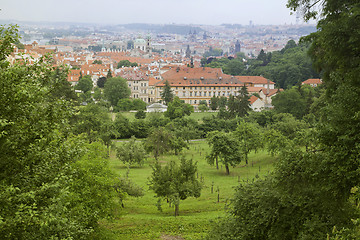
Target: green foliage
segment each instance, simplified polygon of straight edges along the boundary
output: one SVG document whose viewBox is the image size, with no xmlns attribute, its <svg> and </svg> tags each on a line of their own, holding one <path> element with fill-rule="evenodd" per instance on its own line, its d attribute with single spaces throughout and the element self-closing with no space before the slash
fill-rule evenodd
<svg viewBox="0 0 360 240">
<path fill-rule="evenodd" d="M 78 84 L 74 87 L 78 90 L 80 90 L 84 92 L 82 93 L 86 93 L 92 90 L 93 86 L 92 79 L 91 81 L 91 76 L 87 75 L 83 77 L 78 81 Z"/>
<path fill-rule="evenodd" d="M 120 77 L 114 77 L 116 78 L 111 78 L 107 79 L 107 80 L 104 87 L 104 94 L 106 99 L 110 102 L 112 106 L 116 106 L 120 99 L 129 98 L 131 92 L 129 88 L 126 80 Z"/>
<path fill-rule="evenodd" d="M 160 94 L 162 99 L 166 105 L 170 105 L 168 104 L 173 101 L 174 97 L 173 90 L 172 92 L 171 87 L 168 81 L 165 81 L 164 86 L 162 90 L 161 94 Z"/>
<path fill-rule="evenodd" d="M 204 53 L 204 57 L 208 57 L 212 56 L 216 57 L 217 56 L 222 56 L 223 52 L 222 49 L 216 49 L 218 48 L 212 49 L 214 48 L 210 47 L 209 51 L 208 51 Z"/>
<path fill-rule="evenodd" d="M 87 138 L 91 142 L 93 142 L 101 139 L 107 146 L 111 146 L 111 137 L 116 134 L 113 124 L 107 112 L 107 110 L 100 106 L 95 104 L 89 104 L 80 108 L 79 111 L 75 118 L 74 131 L 77 134 L 85 133 Z"/>
<path fill-rule="evenodd" d="M 239 146 L 241 150 L 242 154 L 245 158 L 246 164 L 248 164 L 248 156 L 250 152 L 251 151 L 255 151 L 255 152 L 263 147 L 264 143 L 262 131 L 259 126 L 252 123 L 249 123 L 244 121 L 240 121 L 236 130 L 234 133 L 239 143 Z"/>
<path fill-rule="evenodd" d="M 128 142 L 124 143 L 118 147 L 117 146 L 117 151 L 116 155 L 118 159 L 126 164 L 132 165 L 137 164 L 141 166 L 143 164 L 144 160 L 146 157 L 146 153 L 142 143 L 141 142 L 137 142 L 135 137 L 131 137 L 131 138 Z"/>
<path fill-rule="evenodd" d="M 97 81 L 97 86 L 100 88 L 104 88 L 107 78 L 105 77 L 100 77 Z"/>
<path fill-rule="evenodd" d="M 91 63 L 94 64 L 102 64 L 102 61 L 100 60 L 95 60 Z"/>
<path fill-rule="evenodd" d="M 145 119 L 146 117 L 146 112 L 142 110 L 140 110 L 136 112 L 135 117 L 137 119 Z"/>
<path fill-rule="evenodd" d="M 236 97 L 232 96 L 228 99 L 228 104 L 229 117 L 233 117 L 237 116 L 238 117 L 242 117 L 246 116 L 251 109 L 250 107 L 250 103 L 249 101 L 250 97 L 247 90 L 247 88 L 245 85 L 239 90 L 239 94 Z"/>
<path fill-rule="evenodd" d="M 184 200 L 189 197 L 200 197 L 201 190 L 202 186 L 196 178 L 195 175 L 197 171 L 197 165 L 190 159 L 189 161 L 182 157 L 180 166 L 177 166 L 175 162 L 171 160 L 171 162 L 163 168 L 158 161 L 153 167 L 153 171 L 150 180 L 150 189 L 153 190 L 158 198 L 165 198 L 171 201 L 175 206 L 175 216 L 179 216 L 179 208 L 180 200 Z"/>
<path fill-rule="evenodd" d="M 359 77 L 358 53 L 359 33 L 353 29 L 360 23 L 358 16 L 360 12 L 359 2 L 327 0 L 323 1 L 309 0 L 288 0 L 288 6 L 294 11 L 299 10 L 303 11 L 305 19 L 316 17 L 319 5 L 322 17 L 318 24 L 318 31 L 305 39 L 312 41 L 310 52 L 313 61 L 318 69 L 322 71 L 325 88 L 325 94 L 321 96 L 322 104 L 317 105 L 319 112 L 320 120 L 315 129 L 302 128 L 303 123 L 290 118 L 289 115 L 278 115 L 286 121 L 275 122 L 272 126 L 284 135 L 294 140 L 289 148 L 281 152 L 273 177 L 240 187 L 233 201 L 229 216 L 211 236 L 212 239 L 325 239 L 355 239 L 358 234 L 357 223 L 359 216 L 359 212 L 354 201 L 353 190 L 359 183 L 359 147 L 360 135 L 358 130 L 359 124 Z M 293 52 L 297 48 L 290 46 L 283 54 Z M 299 140 L 303 135 L 307 141 Z M 276 131 L 271 134 L 281 136 Z M 311 141 L 311 148 L 306 146 Z"/>
<path fill-rule="evenodd" d="M 117 67 L 117 68 L 126 67 L 136 67 L 139 65 L 135 62 L 131 62 L 128 60 L 122 60 L 118 62 Z"/>
<path fill-rule="evenodd" d="M 120 113 L 117 113 L 113 125 L 114 123 L 114 130 L 116 131 L 117 135 L 118 138 L 122 139 L 131 137 L 131 124 L 129 120 Z"/>
<path fill-rule="evenodd" d="M 117 110 L 122 111 L 128 111 L 132 110 L 141 111 L 145 110 L 147 105 L 145 102 L 140 99 L 136 99 L 122 98 L 124 99 L 120 99 L 117 104 Z"/>
<path fill-rule="evenodd" d="M 166 112 L 164 113 L 165 117 L 167 117 L 171 119 L 181 118 L 188 114 L 188 116 L 193 112 L 194 112 L 193 106 L 192 106 L 189 104 L 184 103 L 184 101 L 180 100 L 180 98 L 176 96 L 173 101 L 168 104 L 168 107 Z"/>
<path fill-rule="evenodd" d="M 73 107 L 69 98 L 59 93 L 57 87 L 62 86 L 63 74 L 51 67 L 51 62 L 45 57 L 33 64 L 24 63 L 11 65 L 5 60 L 6 54 L 10 53 L 7 45 L 13 41 L 13 36 L 6 36 L 14 32 L 16 28 L 0 29 L 0 47 L 1 51 L 0 68 L 1 85 L 0 90 L 0 98 L 3 105 L 0 109 L 0 176 L 0 235 L 2 239 L 93 239 L 100 219 L 111 216 L 116 205 L 114 201 L 115 192 L 113 188 L 113 181 L 114 177 L 108 167 L 107 151 L 101 143 L 87 143 L 83 141 L 82 136 L 76 137 L 71 134 L 70 120 L 73 114 Z"/>
<path fill-rule="evenodd" d="M 275 95 L 272 99 L 272 104 L 277 112 L 280 113 L 289 113 L 298 118 L 299 119 L 301 119 L 308 111 L 307 107 L 306 100 L 301 94 L 296 87 L 293 87 L 293 88 L 286 90 Z"/>
<path fill-rule="evenodd" d="M 164 153 L 168 152 L 172 149 L 171 142 L 173 140 L 173 136 L 170 132 L 165 129 L 161 127 L 160 127 L 152 130 L 152 131 L 147 138 L 145 142 L 145 148 L 147 152 L 152 153 L 155 159 L 159 159 L 157 158 Z"/>
<path fill-rule="evenodd" d="M 242 158 L 242 153 L 239 147 L 239 143 L 235 137 L 231 133 L 227 133 L 217 131 L 211 132 L 207 135 L 207 141 L 211 149 L 210 154 L 206 156 L 208 163 L 212 165 L 215 163 L 218 170 L 218 160 L 223 163 L 226 169 L 227 176 L 230 175 L 229 166 L 235 166 L 241 162 Z"/>
</svg>

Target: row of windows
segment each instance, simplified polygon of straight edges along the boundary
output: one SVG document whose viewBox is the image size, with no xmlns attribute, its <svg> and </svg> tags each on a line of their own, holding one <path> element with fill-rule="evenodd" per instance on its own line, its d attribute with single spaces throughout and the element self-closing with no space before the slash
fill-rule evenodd
<svg viewBox="0 0 360 240">
<path fill-rule="evenodd" d="M 213 90 L 211 89 L 216 90 L 227 90 L 225 89 L 229 90 L 232 88 L 230 87 L 189 87 L 190 90 L 194 89 L 195 90 Z M 184 90 L 187 88 L 185 87 L 175 87 L 175 90 L 178 90 L 179 88 Z M 236 87 L 234 88 L 235 90 L 240 89 L 240 87 Z"/>
<path fill-rule="evenodd" d="M 192 101 L 194 100 L 190 100 L 189 103 L 192 104 L 198 104 L 197 100 Z M 211 100 L 210 101 L 209 99 L 208 104 L 211 104 Z M 199 100 L 199 102 L 200 102 L 200 101 Z"/>
<path fill-rule="evenodd" d="M 236 95 L 239 93 L 226 92 L 222 92 L 218 91 L 220 92 L 190 92 L 189 96 L 191 97 L 193 96 L 197 97 L 195 96 L 201 96 L 199 97 L 204 96 L 230 96 L 230 94 L 237 96 Z M 184 97 L 186 96 L 186 92 L 182 92 L 182 96 Z M 178 96 L 180 95 L 176 92 L 175 94 Z"/>
</svg>

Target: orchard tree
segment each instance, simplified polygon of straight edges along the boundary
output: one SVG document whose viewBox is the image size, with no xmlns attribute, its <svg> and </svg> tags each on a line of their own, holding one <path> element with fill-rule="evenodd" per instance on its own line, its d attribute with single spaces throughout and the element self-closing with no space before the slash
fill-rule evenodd
<svg viewBox="0 0 360 240">
<path fill-rule="evenodd" d="M 152 131 L 146 139 L 145 144 L 145 148 L 147 152 L 152 153 L 155 159 L 157 160 L 159 156 L 167 152 L 168 152 L 172 149 L 171 142 L 173 138 L 173 134 L 162 127 L 160 127 L 152 130 Z"/>
<path fill-rule="evenodd" d="M 128 86 L 128 84 L 126 80 L 120 77 L 114 77 L 116 78 L 111 78 L 107 79 L 107 80 L 104 87 L 104 94 L 106 99 L 110 102 L 112 106 L 116 106 L 120 99 L 129 98 L 131 91 Z"/>
<path fill-rule="evenodd" d="M 197 165 L 191 160 L 181 159 L 180 167 L 173 161 L 169 162 L 165 167 L 161 166 L 158 160 L 153 167 L 153 171 L 150 180 L 150 189 L 154 191 L 156 195 L 159 199 L 164 198 L 171 201 L 175 207 L 175 211 L 174 213 L 175 217 L 179 215 L 179 210 L 180 200 L 184 200 L 189 197 L 200 197 L 202 187 L 195 175 L 197 171 Z"/>
<path fill-rule="evenodd" d="M 170 102 L 173 101 L 174 97 L 174 95 L 170 85 L 168 81 L 166 80 L 163 87 L 161 94 L 161 97 L 165 104 L 168 105 L 169 105 Z"/>
<path fill-rule="evenodd" d="M 212 131 L 207 136 L 207 141 L 211 149 L 210 154 L 206 156 L 208 163 L 212 165 L 215 163 L 218 170 L 218 160 L 224 164 L 226 170 L 226 174 L 229 175 L 230 173 L 229 166 L 235 166 L 241 162 L 242 158 L 242 153 L 239 147 L 239 143 L 235 137 L 231 133 L 227 133 L 218 131 Z"/>
<path fill-rule="evenodd" d="M 146 152 L 142 143 L 141 142 L 137 142 L 135 137 L 133 135 L 130 140 L 127 142 L 120 145 L 117 149 L 116 157 L 121 161 L 126 164 L 130 166 L 136 164 L 142 166 L 146 157 Z"/>
<path fill-rule="evenodd" d="M 239 143 L 240 148 L 243 156 L 244 156 L 247 165 L 248 163 L 248 156 L 251 150 L 256 152 L 259 149 L 263 148 L 264 142 L 263 138 L 262 129 L 259 128 L 259 126 L 252 123 L 249 123 L 242 120 L 238 124 L 238 125 L 234 134 Z"/>
</svg>

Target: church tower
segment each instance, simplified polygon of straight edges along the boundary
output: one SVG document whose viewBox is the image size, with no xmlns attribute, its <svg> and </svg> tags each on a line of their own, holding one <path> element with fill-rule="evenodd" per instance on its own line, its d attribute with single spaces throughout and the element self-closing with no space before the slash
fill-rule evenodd
<svg viewBox="0 0 360 240">
<path fill-rule="evenodd" d="M 146 52 L 147 54 L 151 54 L 152 52 L 151 43 L 151 39 L 150 35 L 148 35 L 146 41 Z"/>
<path fill-rule="evenodd" d="M 185 53 L 186 53 L 185 57 L 188 58 L 190 58 L 191 54 L 191 51 L 189 45 L 187 45 L 187 48 Z"/>
<path fill-rule="evenodd" d="M 237 42 L 235 44 L 235 54 L 241 51 L 241 48 L 239 40 L 237 40 Z"/>
</svg>

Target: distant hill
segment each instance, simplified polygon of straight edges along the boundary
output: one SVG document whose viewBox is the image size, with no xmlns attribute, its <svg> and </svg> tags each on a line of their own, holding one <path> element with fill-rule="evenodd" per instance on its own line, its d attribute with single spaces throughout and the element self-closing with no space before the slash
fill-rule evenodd
<svg viewBox="0 0 360 240">
<path fill-rule="evenodd" d="M 159 33 L 178 34 L 185 35 L 189 34 L 190 30 L 192 32 L 196 31 L 198 33 L 204 31 L 202 28 L 189 25 L 184 25 L 170 24 L 166 25 L 154 24 L 136 23 L 133 23 L 131 24 L 127 24 L 117 25 L 127 29 L 132 30 L 148 31 L 150 32 Z"/>
</svg>

